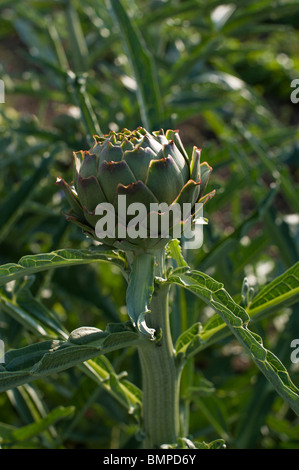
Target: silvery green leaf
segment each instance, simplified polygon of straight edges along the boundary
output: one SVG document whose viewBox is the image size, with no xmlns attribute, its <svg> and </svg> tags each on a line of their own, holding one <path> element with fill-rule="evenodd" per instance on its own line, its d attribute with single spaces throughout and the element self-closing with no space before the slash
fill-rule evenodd
<svg viewBox="0 0 299 470">
<path fill-rule="evenodd" d="M 150 303 L 154 288 L 154 266 L 155 258 L 153 254 L 144 253 L 134 257 L 131 268 L 127 290 L 126 297 L 128 313 L 134 326 L 143 334 L 151 339 L 154 339 L 154 331 L 146 326 L 145 314 L 150 314 L 148 306 Z"/>
</svg>

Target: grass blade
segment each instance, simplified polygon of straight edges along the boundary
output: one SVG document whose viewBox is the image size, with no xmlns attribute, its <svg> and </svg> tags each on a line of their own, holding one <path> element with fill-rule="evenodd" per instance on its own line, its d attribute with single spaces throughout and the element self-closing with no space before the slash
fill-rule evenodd
<svg viewBox="0 0 299 470">
<path fill-rule="evenodd" d="M 138 334 L 123 325 L 122 331 L 116 332 L 103 331 L 95 328 L 83 327 L 73 331 L 69 336 L 67 341 L 53 340 L 48 340 L 18 349 L 8 351 L 5 355 L 5 365 L 0 365 L 0 391 L 8 390 L 15 387 L 64 370 L 83 363 L 88 360 L 96 357 L 124 347 L 129 347 L 138 342 Z"/>
<path fill-rule="evenodd" d="M 18 189 L 10 194 L 0 206 L 0 242 L 6 237 L 11 226 L 16 220 L 22 209 L 24 202 L 29 199 L 37 185 L 40 183 L 41 179 L 47 175 L 48 169 L 53 157 L 54 153 L 50 154 L 52 155 L 43 158 L 40 164 L 30 176 L 24 181 L 20 185 Z"/>
<path fill-rule="evenodd" d="M 110 7 L 112 14 L 115 18 L 121 32 L 123 40 L 137 85 L 137 93 L 142 122 L 144 126 L 149 132 L 163 127 L 162 122 L 163 124 L 161 101 L 156 73 L 152 57 L 138 30 L 127 14 L 120 0 L 110 0 L 108 3 Z"/>
</svg>

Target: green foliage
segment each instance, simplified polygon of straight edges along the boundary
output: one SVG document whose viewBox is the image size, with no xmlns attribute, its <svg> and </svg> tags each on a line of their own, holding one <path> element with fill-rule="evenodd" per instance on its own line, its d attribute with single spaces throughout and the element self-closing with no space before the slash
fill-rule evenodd
<svg viewBox="0 0 299 470">
<path fill-rule="evenodd" d="M 224 448 L 280 448 L 298 448 L 298 364 L 291 364 L 291 341 L 298 336 L 299 171 L 298 164 L 298 105 L 291 103 L 291 80 L 299 78 L 298 43 L 298 1 L 274 1 L 205 2 L 201 0 L 173 1 L 124 0 L 117 2 L 62 0 L 38 2 L 0 2 L 0 47 L 2 59 L 0 78 L 5 82 L 5 103 L 0 105 L 0 298 L 0 339 L 4 341 L 6 363 L 0 363 L 0 444 L 4 448 L 135 448 L 141 445 L 139 429 L 142 400 L 140 369 L 133 344 L 137 340 L 126 309 L 126 282 L 129 262 L 122 254 L 96 245 L 63 219 L 61 212 L 68 205 L 54 182 L 59 174 L 72 181 L 72 151 L 89 148 L 93 135 L 126 128 L 177 128 L 189 152 L 194 144 L 202 149 L 202 156 L 213 168 L 208 190 L 216 189 L 216 195 L 205 207 L 204 243 L 200 250 L 183 250 L 175 240 L 168 247 L 168 279 L 155 281 L 169 283 L 171 290 L 171 325 L 178 358 L 184 365 L 181 388 L 182 438 L 170 448 Z M 145 311 L 152 287 L 152 278 L 142 300 Z M 137 306 L 128 304 L 132 317 Z"/>
</svg>

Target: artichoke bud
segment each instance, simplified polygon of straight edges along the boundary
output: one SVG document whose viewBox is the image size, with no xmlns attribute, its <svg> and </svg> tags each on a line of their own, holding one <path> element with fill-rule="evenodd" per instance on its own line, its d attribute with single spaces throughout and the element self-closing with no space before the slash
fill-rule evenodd
<svg viewBox="0 0 299 470">
<path fill-rule="evenodd" d="M 214 195 L 214 191 L 204 195 L 212 168 L 205 162 L 200 162 L 201 150 L 194 146 L 191 158 L 188 155 L 176 130 L 161 130 L 150 133 L 140 126 L 134 132 L 125 129 L 117 133 L 112 131 L 105 136 L 94 136 L 94 144 L 89 151 L 74 152 L 73 184 L 69 185 L 61 177 L 57 178 L 57 184 L 62 188 L 70 208 L 69 212 L 65 215 L 66 219 L 80 226 L 86 234 L 96 240 L 114 248 L 135 251 L 153 251 L 162 247 L 172 238 L 181 238 L 183 228 L 194 216 L 196 204 L 203 204 Z M 189 210 L 184 212 L 183 207 L 187 203 Z"/>
</svg>

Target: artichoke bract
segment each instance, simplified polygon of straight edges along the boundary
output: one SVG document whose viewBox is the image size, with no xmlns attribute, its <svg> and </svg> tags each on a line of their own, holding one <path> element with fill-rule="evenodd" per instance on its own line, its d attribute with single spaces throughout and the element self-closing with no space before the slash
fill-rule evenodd
<svg viewBox="0 0 299 470">
<path fill-rule="evenodd" d="M 79 225 L 87 235 L 111 247 L 126 250 L 154 250 L 164 246 L 172 238 L 178 238 L 175 229 L 178 225 L 182 226 L 194 216 L 194 208 L 196 203 L 204 204 L 215 192 L 203 196 L 212 169 L 206 162 L 200 163 L 201 150 L 195 146 L 190 159 L 176 130 L 161 130 L 150 133 L 144 128 L 140 127 L 133 131 L 126 129 L 116 133 L 112 131 L 102 137 L 94 136 L 94 144 L 90 150 L 74 152 L 74 169 L 72 186 L 59 177 L 56 182 L 63 190 L 71 210 L 64 214 L 67 220 Z M 185 215 L 179 214 L 179 220 L 170 209 L 174 207 L 182 207 L 187 204 L 192 209 Z M 162 215 L 168 212 L 169 228 L 163 231 Z M 154 231 L 149 221 L 158 221 Z M 138 211 L 138 217 L 133 215 Z M 142 205 L 143 211 L 139 210 Z"/>
</svg>

